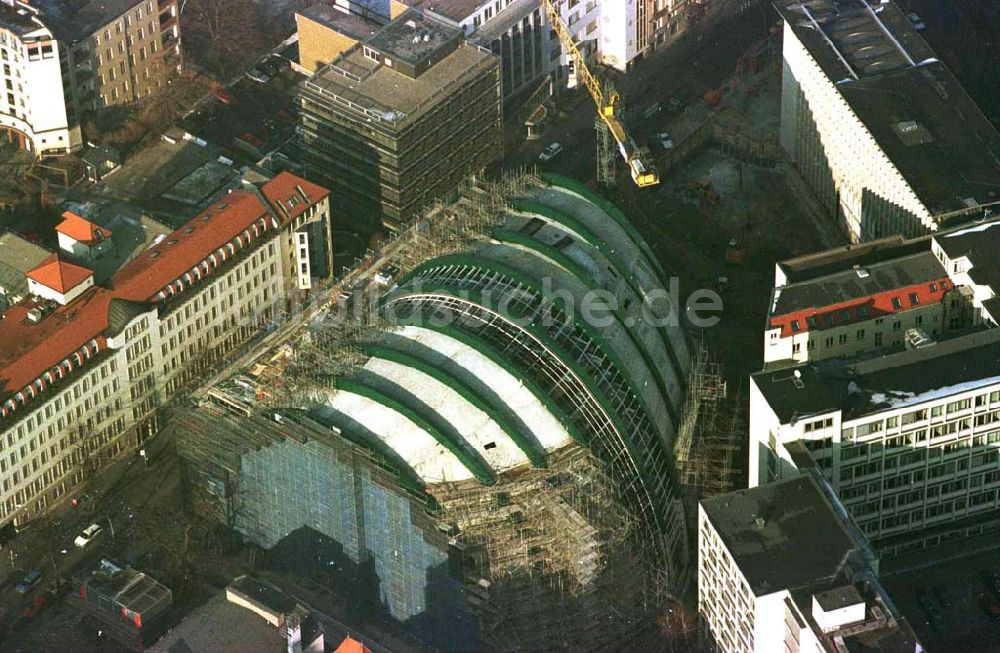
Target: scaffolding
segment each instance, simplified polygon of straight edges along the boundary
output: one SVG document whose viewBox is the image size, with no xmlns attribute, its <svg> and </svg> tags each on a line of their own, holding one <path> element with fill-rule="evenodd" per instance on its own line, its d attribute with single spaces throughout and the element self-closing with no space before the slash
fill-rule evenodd
<svg viewBox="0 0 1000 653">
<path fill-rule="evenodd" d="M 446 539 L 449 557 L 457 562 L 466 599 L 474 607 L 486 649 L 497 651 L 542 650 L 558 641 L 577 651 L 600 650 L 608 641 L 634 642 L 644 627 L 650 632 L 678 580 L 670 577 L 664 553 L 672 550 L 670 537 L 636 509 L 632 475 L 599 442 L 586 446 L 574 443 L 546 453 L 547 467 L 525 467 L 499 476 L 493 486 L 474 481 L 444 482 L 422 488 L 428 498 L 424 515 Z M 329 316 L 304 328 L 270 357 L 262 357 L 227 386 L 218 385 L 205 395 L 201 409 L 178 414 L 174 424 L 184 432 L 183 456 L 194 461 L 217 517 L 234 526 L 237 516 L 246 522 L 246 536 L 265 538 L 256 531 L 273 527 L 274 519 L 260 514 L 258 530 L 241 502 L 257 490 L 239 486 L 241 460 L 248 451 L 290 445 L 288 440 L 298 440 L 296 425 L 276 418 L 315 400 L 327 400 L 342 378 L 353 376 L 368 361 L 367 351 L 393 327 L 377 301 L 386 288 L 370 283 L 346 301 L 331 304 Z M 459 187 L 456 202 L 432 204 L 426 213 L 395 238 L 390 258 L 403 276 L 428 259 L 467 250 L 477 242 L 488 240 L 514 200 L 544 183 L 533 168 L 508 173 L 493 182 L 470 177 Z M 339 439 L 327 447 L 345 460 L 376 456 L 374 451 Z M 281 473 L 301 483 L 303 470 L 289 468 Z M 333 438 L 328 427 L 325 435 L 307 434 L 311 440 Z M 391 472 L 391 466 L 372 458 L 373 464 Z"/>
<path fill-rule="evenodd" d="M 723 376 L 721 365 L 710 360 L 708 353 L 702 347 L 694 360 L 688 379 L 688 393 L 675 443 L 674 452 L 681 492 L 684 498 L 686 515 L 693 520 L 699 500 L 727 492 L 737 487 L 737 466 L 742 429 L 740 391 L 730 396 L 728 385 Z M 696 519 L 688 523 L 696 524 Z"/>
</svg>

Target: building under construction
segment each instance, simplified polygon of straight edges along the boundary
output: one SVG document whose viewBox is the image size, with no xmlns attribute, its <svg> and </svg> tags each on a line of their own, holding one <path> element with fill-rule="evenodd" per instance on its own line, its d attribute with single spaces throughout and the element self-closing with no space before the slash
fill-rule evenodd
<svg viewBox="0 0 1000 653">
<path fill-rule="evenodd" d="M 450 194 L 466 176 L 478 172 L 501 154 L 500 80 L 498 59 L 488 51 L 464 41 L 462 30 L 410 9 L 370 37 L 343 53 L 303 84 L 298 98 L 301 111 L 299 130 L 311 175 L 324 181 L 333 192 L 364 217 L 386 219 L 390 225 L 411 218 L 433 200 Z"/>
<path fill-rule="evenodd" d="M 405 274 L 379 298 L 375 309 L 346 317 L 337 311 L 204 394 L 199 410 L 186 410 L 172 419 L 195 486 L 216 515 L 256 544 L 269 548 L 304 525 L 337 541 L 352 562 L 375 570 L 379 603 L 400 625 L 443 650 L 539 651 L 556 649 L 594 651 L 633 644 L 654 630 L 658 611 L 687 584 L 689 571 L 683 509 L 675 486 L 671 447 L 680 418 L 690 366 L 690 344 L 668 301 L 651 300 L 667 285 L 664 271 L 619 210 L 571 180 L 518 174 L 495 184 L 467 184 L 458 203 L 439 206 L 399 238 L 409 241 L 392 255 Z"/>
</svg>

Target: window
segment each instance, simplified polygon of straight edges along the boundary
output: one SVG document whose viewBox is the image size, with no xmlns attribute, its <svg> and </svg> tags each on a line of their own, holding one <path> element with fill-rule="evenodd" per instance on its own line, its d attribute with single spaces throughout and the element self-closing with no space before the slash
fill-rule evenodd
<svg viewBox="0 0 1000 653">
<path fill-rule="evenodd" d="M 899 297 L 892 297 L 891 302 L 893 308 L 897 310 L 901 309 L 902 307 L 902 303 Z"/>
<path fill-rule="evenodd" d="M 793 354 L 796 354 L 800 352 L 801 348 L 801 344 L 799 343 L 794 343 L 793 346 Z"/>
<path fill-rule="evenodd" d="M 806 320 L 807 328 L 812 329 L 816 328 L 816 322 L 815 317 L 807 317 Z"/>
<path fill-rule="evenodd" d="M 834 341 L 833 337 L 827 337 L 825 341 L 825 347 L 828 348 L 832 347 L 834 343 Z"/>
<path fill-rule="evenodd" d="M 797 332 L 800 331 L 800 323 L 796 320 L 792 320 L 791 323 L 791 327 L 793 332 Z"/>
<path fill-rule="evenodd" d="M 935 283 L 931 283 L 929 287 L 931 293 L 937 292 L 937 284 Z"/>
<path fill-rule="evenodd" d="M 838 340 L 839 344 L 846 344 L 847 342 L 847 334 L 840 334 L 838 338 Z"/>
<path fill-rule="evenodd" d="M 850 320 L 851 319 L 850 310 L 846 309 L 841 311 L 840 315 L 841 321 L 846 322 Z"/>
<path fill-rule="evenodd" d="M 857 308 L 858 317 L 861 318 L 866 318 L 868 314 L 868 308 L 865 306 L 861 306 Z"/>
<path fill-rule="evenodd" d="M 909 294 L 909 300 L 911 305 L 917 305 L 919 302 L 919 298 L 917 293 L 913 292 Z"/>
<path fill-rule="evenodd" d="M 859 340 L 863 340 L 865 337 L 865 331 L 864 329 L 860 329 L 856 331 L 856 339 Z"/>
</svg>

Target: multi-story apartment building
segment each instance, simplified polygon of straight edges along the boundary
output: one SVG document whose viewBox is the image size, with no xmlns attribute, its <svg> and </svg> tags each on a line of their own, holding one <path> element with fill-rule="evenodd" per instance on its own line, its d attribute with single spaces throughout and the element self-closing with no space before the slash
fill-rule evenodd
<svg viewBox="0 0 1000 653">
<path fill-rule="evenodd" d="M 328 191 L 284 172 L 260 187 L 233 191 L 166 238 L 142 252 L 101 286 L 94 285 L 91 271 L 53 256 L 28 274 L 31 296 L 4 312 L 0 340 L 0 522 L 21 524 L 42 513 L 109 460 L 133 450 L 158 428 L 156 411 L 174 392 L 270 319 L 284 292 L 301 284 L 302 264 L 310 254 L 310 247 L 299 248 L 298 235 L 311 224 L 329 221 Z"/>
<path fill-rule="evenodd" d="M 778 263 L 764 336 L 764 361 L 765 369 L 810 361 L 886 353 L 1000 323 L 1000 267 L 997 263 L 997 253 L 1000 249 L 1000 220 L 991 220 L 972 227 L 961 227 L 910 240 L 897 236 L 854 246 L 847 246 Z"/>
<path fill-rule="evenodd" d="M 178 9 L 176 0 L 131 0 L 115 3 L 92 0 L 81 4 L 62 0 L 45 0 L 29 3 L 18 0 L 1 0 L 0 5 L 0 60 L 6 92 L 0 99 L 0 129 L 21 147 L 43 155 L 75 151 L 82 147 L 80 124 L 83 112 L 142 99 L 166 82 L 168 71 L 180 64 Z"/>
<path fill-rule="evenodd" d="M 345 52 L 302 85 L 299 97 L 301 111 L 299 129 L 305 151 L 305 162 L 311 174 L 335 190 L 337 198 L 352 206 L 359 219 L 384 220 L 391 226 L 414 215 L 424 206 L 453 192 L 461 180 L 499 157 L 502 149 L 499 68 L 497 58 L 487 51 L 464 41 L 462 31 L 411 8 L 366 40 Z"/>
<path fill-rule="evenodd" d="M 854 243 L 896 234 L 914 236 L 982 216 L 986 207 L 997 205 L 1000 188 L 1000 135 L 894 3 L 859 0 L 833 0 L 819 4 L 788 0 L 774 1 L 784 21 L 780 142 L 821 203 Z"/>
<path fill-rule="evenodd" d="M 918 653 L 924 649 L 878 580 L 878 560 L 822 479 L 806 473 L 793 479 L 705 499 L 698 507 L 698 609 L 701 632 L 709 650 L 719 653 L 837 653 L 859 650 L 892 653 Z"/>
<path fill-rule="evenodd" d="M 991 533 L 996 538 L 1000 463 L 1000 330 L 986 329 L 927 346 L 855 362 L 830 360 L 752 374 L 750 391 L 749 470 L 751 487 L 800 473 L 801 468 L 814 467 L 821 470 L 862 530 L 884 554 L 892 555 L 962 537 Z"/>
</svg>

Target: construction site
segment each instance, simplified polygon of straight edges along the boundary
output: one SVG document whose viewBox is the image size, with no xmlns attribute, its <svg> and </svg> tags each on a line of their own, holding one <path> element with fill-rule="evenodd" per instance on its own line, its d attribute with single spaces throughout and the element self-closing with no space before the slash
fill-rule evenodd
<svg viewBox="0 0 1000 653">
<path fill-rule="evenodd" d="M 436 205 L 343 283 L 341 297 L 301 328 L 196 392 L 197 409 L 177 410 L 167 422 L 187 467 L 193 505 L 244 541 L 275 551 L 302 528 L 335 541 L 331 592 L 350 592 L 356 601 L 433 647 L 462 648 L 463 641 L 492 650 L 542 650 L 556 642 L 570 642 L 574 650 L 601 650 L 613 642 L 650 646 L 669 641 L 668 618 L 690 586 L 689 534 L 684 523 L 697 499 L 732 487 L 739 418 L 720 371 L 682 325 L 654 326 L 660 307 L 641 307 L 636 285 L 661 284 L 663 271 L 616 207 L 571 180 L 519 170 L 494 183 L 469 180 L 456 203 Z M 565 297 L 581 299 L 596 286 L 616 297 L 611 326 L 584 325 L 572 301 L 559 303 L 539 291 L 543 276 Z M 380 283 L 379 269 L 396 268 L 392 283 Z"/>
</svg>

